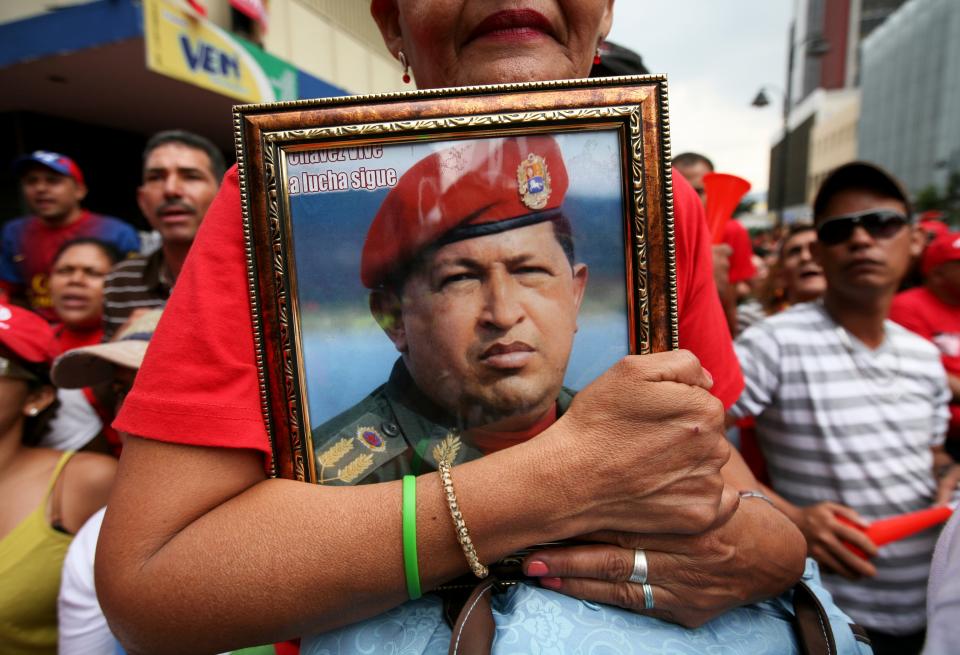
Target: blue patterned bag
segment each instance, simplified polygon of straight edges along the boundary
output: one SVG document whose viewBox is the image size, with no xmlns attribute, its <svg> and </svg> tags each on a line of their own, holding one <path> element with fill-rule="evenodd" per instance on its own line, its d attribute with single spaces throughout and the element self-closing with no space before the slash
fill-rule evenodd
<svg viewBox="0 0 960 655">
<path fill-rule="evenodd" d="M 492 651 L 493 655 L 732 655 L 802 655 L 794 624 L 793 589 L 774 599 L 734 609 L 696 629 L 687 628 L 615 607 L 586 602 L 527 583 L 520 583 L 492 597 L 492 611 L 496 629 Z M 442 601 L 437 596 L 428 595 L 356 624 L 323 634 L 303 638 L 301 655 L 443 655 L 450 649 L 452 633 L 442 615 Z M 824 609 L 832 630 L 836 655 L 868 655 L 873 652 L 868 644 L 857 639 L 850 627 L 851 620 L 834 604 L 830 595 L 822 586 L 816 562 L 808 558 L 803 580 Z"/>
</svg>

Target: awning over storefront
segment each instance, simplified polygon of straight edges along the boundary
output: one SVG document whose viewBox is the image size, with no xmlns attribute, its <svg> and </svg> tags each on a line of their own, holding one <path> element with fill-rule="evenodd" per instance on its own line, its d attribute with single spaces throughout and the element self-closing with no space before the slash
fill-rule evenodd
<svg viewBox="0 0 960 655">
<path fill-rule="evenodd" d="M 225 146 L 232 141 L 231 108 L 233 104 L 341 95 L 346 91 L 320 80 L 206 20 L 181 3 L 170 0 L 98 0 L 0 26 L 0 89 L 0 112 L 25 111 L 148 134 L 160 129 L 179 127 L 207 134 Z"/>
</svg>

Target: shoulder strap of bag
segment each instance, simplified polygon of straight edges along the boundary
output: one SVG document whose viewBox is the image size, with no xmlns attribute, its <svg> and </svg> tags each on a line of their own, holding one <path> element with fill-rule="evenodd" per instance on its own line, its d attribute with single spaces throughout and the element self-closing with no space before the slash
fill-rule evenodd
<svg viewBox="0 0 960 655">
<path fill-rule="evenodd" d="M 794 617 L 794 626 L 800 650 L 804 655 L 837 655 L 837 648 L 830 621 L 824 608 L 814 593 L 805 582 L 800 581 L 793 587 Z"/>
<path fill-rule="evenodd" d="M 453 626 L 448 655 L 490 655 L 493 643 L 495 631 L 495 624 L 492 613 L 491 596 L 498 579 L 494 576 L 490 576 L 478 584 L 468 597 Z"/>
</svg>

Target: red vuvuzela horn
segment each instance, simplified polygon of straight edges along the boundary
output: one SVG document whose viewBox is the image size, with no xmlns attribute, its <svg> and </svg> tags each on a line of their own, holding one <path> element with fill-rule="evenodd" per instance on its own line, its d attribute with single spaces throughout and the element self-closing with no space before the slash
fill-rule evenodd
<svg viewBox="0 0 960 655">
<path fill-rule="evenodd" d="M 948 506 L 938 506 L 930 508 L 875 521 L 865 529 L 859 527 L 842 517 L 837 516 L 838 520 L 848 525 L 860 529 L 879 547 L 891 542 L 899 540 L 931 527 L 941 524 L 948 520 L 954 510 Z M 847 548 L 861 557 L 866 557 L 864 553 L 857 547 L 845 542 Z"/>
<path fill-rule="evenodd" d="M 939 506 L 872 522 L 865 532 L 878 547 L 891 542 L 905 538 L 930 527 L 940 524 L 948 520 L 952 513 L 952 508 L 945 506 Z"/>
<path fill-rule="evenodd" d="M 725 225 L 746 193 L 750 190 L 751 186 L 747 180 L 731 174 L 719 173 L 708 173 L 703 177 L 704 189 L 706 196 L 706 217 L 714 245 L 723 241 L 723 230 Z"/>
</svg>

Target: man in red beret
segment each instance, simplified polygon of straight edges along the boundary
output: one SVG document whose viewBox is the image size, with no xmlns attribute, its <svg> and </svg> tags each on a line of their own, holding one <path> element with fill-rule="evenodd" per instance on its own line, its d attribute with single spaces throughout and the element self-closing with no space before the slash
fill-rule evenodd
<svg viewBox="0 0 960 655">
<path fill-rule="evenodd" d="M 901 292 L 893 299 L 889 318 L 934 343 L 939 348 L 951 392 L 950 409 L 950 424 L 945 446 L 954 459 L 960 459 L 960 233 L 947 231 L 934 238 L 924 251 L 921 264 L 924 281 L 923 285 Z"/>
<path fill-rule="evenodd" d="M 351 408 L 315 429 L 318 478 L 329 485 L 393 480 L 445 455 L 457 464 L 523 441 L 549 427 L 570 403 L 573 395 L 562 387 L 588 275 L 586 265 L 575 261 L 570 224 L 561 210 L 569 181 L 560 148 L 550 136 L 476 140 L 434 153 L 416 163 L 389 193 L 369 228 L 361 259 L 361 279 L 370 292 L 370 311 L 400 354 L 388 381 Z M 414 435 L 424 435 L 411 452 L 408 448 Z M 345 438 L 352 447 L 344 451 Z"/>
</svg>

